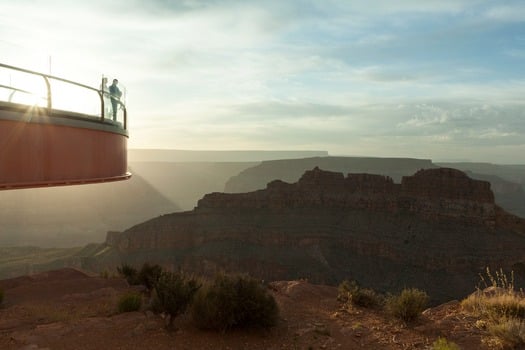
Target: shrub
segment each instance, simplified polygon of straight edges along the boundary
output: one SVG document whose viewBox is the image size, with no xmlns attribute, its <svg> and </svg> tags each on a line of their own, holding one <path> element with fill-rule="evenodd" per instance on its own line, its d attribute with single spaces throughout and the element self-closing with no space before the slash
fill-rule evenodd
<svg viewBox="0 0 525 350">
<path fill-rule="evenodd" d="M 484 277 L 480 275 L 482 283 L 486 286 L 490 288 L 483 291 L 479 289 L 461 302 L 463 309 L 479 316 L 487 317 L 492 320 L 497 320 L 502 317 L 509 318 L 525 318 L 525 300 L 523 292 L 514 291 L 514 277 L 512 272 L 510 281 L 500 268 L 496 273 L 496 277 L 493 276 L 488 268 L 486 270 L 487 278 L 492 283 L 489 285 Z"/>
<path fill-rule="evenodd" d="M 404 289 L 401 294 L 388 297 L 386 301 L 386 306 L 387 310 L 390 314 L 407 322 L 411 322 L 418 318 L 421 313 L 425 308 L 428 302 L 429 297 L 425 292 L 414 288 Z"/>
<path fill-rule="evenodd" d="M 345 303 L 350 302 L 354 305 L 365 307 L 376 307 L 382 303 L 382 299 L 380 295 L 373 290 L 368 288 L 363 288 L 358 285 L 356 281 L 351 281 L 345 280 L 340 284 L 338 288 L 339 292 L 338 296 L 338 300 L 345 302 Z"/>
<path fill-rule="evenodd" d="M 133 293 L 128 293 L 121 296 L 118 302 L 118 309 L 119 313 L 129 312 L 136 311 L 140 310 L 140 309 L 142 302 L 142 298 L 140 294 L 131 292 Z"/>
<path fill-rule="evenodd" d="M 494 336 L 498 338 L 504 345 L 510 348 L 521 348 L 525 343 L 525 325 L 524 321 L 519 319 L 513 318 L 501 318 L 499 321 L 490 323 L 488 327 L 488 331 Z"/>
<path fill-rule="evenodd" d="M 144 285 L 147 290 L 151 291 L 155 286 L 163 270 L 159 265 L 151 265 L 148 263 L 144 263 L 140 271 L 128 264 L 124 264 L 117 268 L 118 273 L 125 278 L 129 285 Z"/>
<path fill-rule="evenodd" d="M 137 269 L 127 264 L 122 264 L 121 266 L 117 268 L 118 273 L 125 278 L 129 285 L 134 285 L 138 284 L 138 273 Z"/>
<path fill-rule="evenodd" d="M 150 265 L 145 262 L 137 276 L 137 284 L 141 284 L 145 286 L 147 290 L 152 290 L 155 286 L 159 279 L 162 273 L 162 268 L 158 265 Z"/>
<path fill-rule="evenodd" d="M 154 312 L 165 312 L 170 316 L 169 325 L 167 326 L 171 327 L 175 317 L 184 312 L 190 304 L 195 294 L 201 285 L 193 278 L 187 276 L 182 273 L 176 273 L 165 271 L 163 271 L 160 275 L 154 289 L 154 292 L 152 308 Z"/>
<path fill-rule="evenodd" d="M 461 302 L 463 309 L 473 314 L 486 319 L 482 321 L 486 326 L 489 333 L 494 336 L 501 347 L 518 348 L 525 346 L 525 299 L 523 291 L 516 291 L 514 283 L 514 275 L 511 271 L 510 278 L 500 269 L 493 275 L 488 267 L 485 272 L 487 277 L 480 275 L 481 281 L 481 285 L 488 289 L 481 290 L 479 286 L 476 291 Z"/>
<path fill-rule="evenodd" d="M 1 288 L 0 290 L 0 305 L 2 304 L 4 297 L 4 292 Z"/>
<path fill-rule="evenodd" d="M 276 324 L 278 316 L 278 308 L 274 299 L 263 285 L 255 279 L 244 276 L 229 276 L 221 274 L 216 276 L 215 280 L 210 284 L 205 286 L 197 293 L 192 306 L 192 313 L 193 319 L 198 328 L 205 329 L 221 330 L 224 331 L 234 328 L 251 327 L 259 327 L 268 328 Z"/>
<path fill-rule="evenodd" d="M 448 342 L 445 338 L 439 337 L 432 345 L 432 350 L 460 350 L 459 346 L 453 342 Z"/>
</svg>

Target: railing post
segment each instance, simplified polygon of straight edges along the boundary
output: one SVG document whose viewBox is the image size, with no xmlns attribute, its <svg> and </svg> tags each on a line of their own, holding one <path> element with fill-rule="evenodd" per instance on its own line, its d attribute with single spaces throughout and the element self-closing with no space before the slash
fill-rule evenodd
<svg viewBox="0 0 525 350">
<path fill-rule="evenodd" d="M 104 97 L 103 92 L 99 91 L 98 92 L 101 102 L 101 120 L 103 121 L 105 117 L 105 115 L 104 110 L 105 112 Z"/>
<path fill-rule="evenodd" d="M 125 106 L 125 105 L 122 106 L 124 107 L 123 110 L 124 118 L 123 122 L 123 126 L 124 130 L 127 130 L 127 110 Z"/>
<path fill-rule="evenodd" d="M 45 81 L 47 89 L 47 108 L 49 112 L 52 108 L 52 96 L 50 83 L 48 77 L 44 75 L 42 75 Z"/>
</svg>

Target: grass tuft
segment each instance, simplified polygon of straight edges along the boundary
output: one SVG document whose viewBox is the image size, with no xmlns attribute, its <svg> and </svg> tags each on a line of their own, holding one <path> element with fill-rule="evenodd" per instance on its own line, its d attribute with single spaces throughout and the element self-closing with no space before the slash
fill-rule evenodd
<svg viewBox="0 0 525 350">
<path fill-rule="evenodd" d="M 139 311 L 141 307 L 142 303 L 142 297 L 140 294 L 131 292 L 132 293 L 128 293 L 121 296 L 118 302 L 118 312 L 121 313 L 137 311 Z"/>
<path fill-rule="evenodd" d="M 432 345 L 432 350 L 460 350 L 459 346 L 453 342 L 449 342 L 446 338 L 439 337 Z"/>
<path fill-rule="evenodd" d="M 500 268 L 494 275 L 488 267 L 485 272 L 487 277 L 480 275 L 481 283 L 485 287 L 482 291 L 479 286 L 476 292 L 464 299 L 461 303 L 462 308 L 467 312 L 481 318 L 477 323 L 483 323 L 483 329 L 486 329 L 490 335 L 494 337 L 496 342 L 503 347 L 512 348 L 522 348 L 525 344 L 525 296 L 523 291 L 515 291 L 514 274 L 510 273 L 510 279 Z"/>
</svg>

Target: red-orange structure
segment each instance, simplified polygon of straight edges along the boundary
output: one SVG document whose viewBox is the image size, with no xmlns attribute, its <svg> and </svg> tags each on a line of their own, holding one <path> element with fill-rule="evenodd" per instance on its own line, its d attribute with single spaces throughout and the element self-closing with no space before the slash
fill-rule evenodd
<svg viewBox="0 0 525 350">
<path fill-rule="evenodd" d="M 127 170 L 127 141 L 129 136 L 127 128 L 127 113 L 123 102 L 116 121 L 107 118 L 107 99 L 103 91 L 63 79 L 10 66 L 0 64 L 1 69 L 39 76 L 46 82 L 47 93 L 45 106 L 31 105 L 13 101 L 12 96 L 16 94 L 32 94 L 26 89 L 21 89 L 11 84 L 0 84 L 0 90 L 9 91 L 9 98 L 0 98 L 0 189 L 10 189 L 94 183 L 128 179 L 131 175 Z M 100 105 L 96 107 L 100 114 L 93 115 L 58 109 L 54 109 L 52 101 L 53 93 L 49 81 L 54 79 L 64 83 L 72 84 L 98 94 Z"/>
</svg>

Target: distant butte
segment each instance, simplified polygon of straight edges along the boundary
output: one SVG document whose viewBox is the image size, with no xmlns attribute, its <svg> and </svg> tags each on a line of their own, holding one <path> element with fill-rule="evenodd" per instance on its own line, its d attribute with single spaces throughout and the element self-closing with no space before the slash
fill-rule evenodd
<svg viewBox="0 0 525 350">
<path fill-rule="evenodd" d="M 514 270 L 518 287 L 525 274 L 525 220 L 506 212 L 495 204 L 489 182 L 472 179 L 458 169 L 440 168 L 420 170 L 411 176 L 403 176 L 398 185 L 388 176 L 368 174 L 349 174 L 345 177 L 342 173 L 326 171 L 316 168 L 305 172 L 298 182 L 292 184 L 277 180 L 270 182 L 265 189 L 244 193 L 211 193 L 204 196 L 193 211 L 164 215 L 135 226 L 123 232 L 108 233 L 106 244 L 97 255 L 83 262 L 86 268 L 101 269 L 125 262 L 139 265 L 146 261 L 198 273 L 211 274 L 217 271 L 244 272 L 268 281 L 306 278 L 314 283 L 337 284 L 344 279 L 356 279 L 361 285 L 383 291 L 396 292 L 405 287 L 416 287 L 427 291 L 436 302 L 462 298 L 472 291 L 479 281 L 479 274 L 488 266 L 494 269 Z"/>
</svg>

